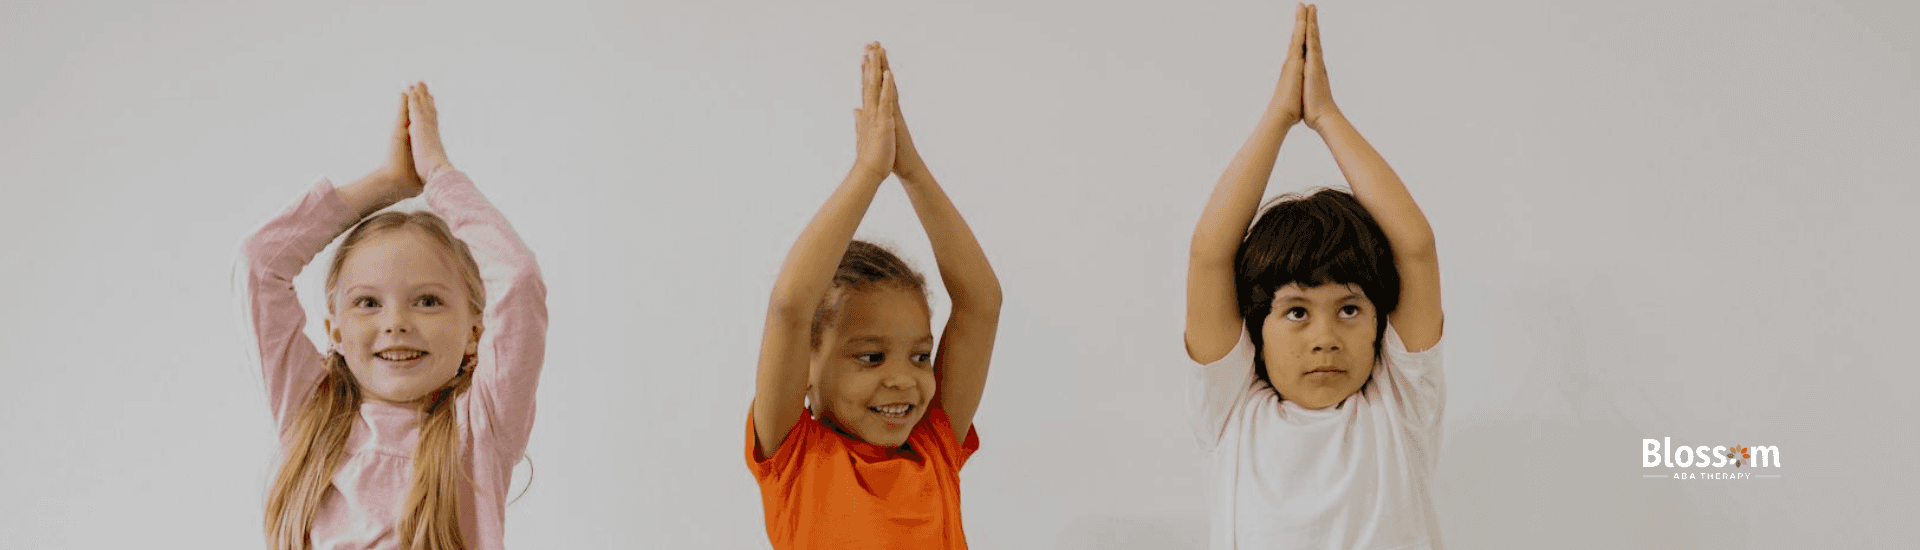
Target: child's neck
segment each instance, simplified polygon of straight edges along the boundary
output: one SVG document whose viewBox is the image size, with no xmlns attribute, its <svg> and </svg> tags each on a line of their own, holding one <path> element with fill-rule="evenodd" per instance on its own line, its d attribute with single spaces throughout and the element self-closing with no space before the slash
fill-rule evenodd
<svg viewBox="0 0 1920 550">
<path fill-rule="evenodd" d="M 913 450 L 908 443 L 904 442 L 896 446 L 886 446 L 872 443 L 865 440 L 845 429 L 829 415 L 819 414 L 809 409 L 810 413 L 824 425 L 834 432 L 851 440 L 885 449 L 892 454 L 911 454 Z"/>
</svg>

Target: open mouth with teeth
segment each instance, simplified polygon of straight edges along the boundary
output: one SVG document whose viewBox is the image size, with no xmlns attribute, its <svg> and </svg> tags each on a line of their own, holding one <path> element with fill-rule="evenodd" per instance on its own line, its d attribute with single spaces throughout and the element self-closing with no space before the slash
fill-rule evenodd
<svg viewBox="0 0 1920 550">
<path fill-rule="evenodd" d="M 916 406 L 912 404 L 902 403 L 897 403 L 893 404 L 881 405 L 868 407 L 868 410 L 873 412 L 888 420 L 892 420 L 899 421 L 907 419 Z"/>
<path fill-rule="evenodd" d="M 394 362 L 406 362 L 421 358 L 429 354 L 425 351 L 406 348 L 391 348 L 374 353 L 374 357 L 384 360 Z"/>
</svg>

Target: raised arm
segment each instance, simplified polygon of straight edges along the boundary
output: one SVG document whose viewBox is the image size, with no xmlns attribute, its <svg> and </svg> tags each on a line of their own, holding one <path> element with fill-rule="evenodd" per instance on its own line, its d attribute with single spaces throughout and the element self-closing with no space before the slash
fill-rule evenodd
<svg viewBox="0 0 1920 550">
<path fill-rule="evenodd" d="M 901 182 L 932 245 L 941 278 L 952 300 L 952 309 L 938 346 L 935 362 L 938 390 L 931 407 L 946 410 L 956 436 L 964 440 L 983 394 L 997 329 L 1002 296 L 1000 285 L 986 256 L 964 219 L 940 187 L 918 153 L 896 102 L 894 114 L 896 125 L 896 152 L 893 169 Z M 883 49 L 878 54 L 879 62 L 892 74 Z"/>
<path fill-rule="evenodd" d="M 248 316 L 257 345 L 271 410 L 280 429 L 284 431 L 294 412 L 303 405 L 324 373 L 321 351 L 302 332 L 307 320 L 292 281 L 333 239 L 346 231 L 366 215 L 420 192 L 408 149 L 406 102 L 403 96 L 399 116 L 392 135 L 386 165 L 349 185 L 337 188 L 325 180 L 315 185 L 300 201 L 265 224 L 244 242 L 243 251 L 248 267 Z"/>
<path fill-rule="evenodd" d="M 1339 110 L 1332 97 L 1322 54 L 1316 7 L 1308 7 L 1307 62 L 1305 77 L 1305 123 L 1320 134 L 1362 206 L 1376 219 L 1389 241 L 1402 282 L 1399 306 L 1388 318 L 1409 351 L 1425 350 L 1440 341 L 1443 325 L 1438 264 L 1435 239 L 1428 221 L 1402 182 L 1380 154 L 1369 144 Z"/>
<path fill-rule="evenodd" d="M 1191 243 L 1187 289 L 1187 318 L 1185 340 L 1189 358 L 1200 363 L 1210 363 L 1224 357 L 1236 344 L 1242 329 L 1234 275 L 1235 254 L 1253 220 L 1273 169 L 1286 132 L 1302 118 L 1302 78 L 1307 13 L 1303 6 L 1296 9 L 1295 27 L 1274 95 L 1251 136 L 1245 142 L 1216 185 L 1197 226 Z"/>
<path fill-rule="evenodd" d="M 891 75 L 877 62 L 877 44 L 869 44 L 862 66 L 863 82 L 862 106 L 855 113 L 858 152 L 853 168 L 795 241 L 779 273 L 770 300 L 757 369 L 756 392 L 752 411 L 758 447 L 758 458 L 773 457 L 801 414 L 809 375 L 810 327 L 815 310 L 831 288 L 833 275 L 854 233 L 894 161 L 894 106 L 896 97 Z"/>
<path fill-rule="evenodd" d="M 437 106 L 425 83 L 417 83 L 408 90 L 412 116 L 409 127 L 416 175 L 426 181 L 425 194 L 429 206 L 446 221 L 454 235 L 467 245 L 480 269 L 487 296 L 482 324 L 487 339 L 481 350 L 469 401 L 489 432 L 499 439 L 500 451 L 517 458 L 527 442 L 535 416 L 535 396 L 544 361 L 544 348 L 548 322 L 545 284 L 534 256 L 500 211 L 484 198 L 471 180 L 448 161 L 438 129 Z"/>
</svg>

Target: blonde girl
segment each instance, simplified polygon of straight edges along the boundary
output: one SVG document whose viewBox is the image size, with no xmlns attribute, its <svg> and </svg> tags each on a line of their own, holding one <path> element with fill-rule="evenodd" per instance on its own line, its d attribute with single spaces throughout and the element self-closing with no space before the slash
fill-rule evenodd
<svg viewBox="0 0 1920 550">
<path fill-rule="evenodd" d="M 415 84 L 404 94 L 386 165 L 348 186 L 336 188 L 325 179 L 245 241 L 251 317 L 272 413 L 278 426 L 284 456 L 268 489 L 264 520 L 268 546 L 275 550 L 351 548 L 416 549 L 485 549 L 502 547 L 504 508 L 512 467 L 522 455 L 531 429 L 546 328 L 545 289 L 534 258 L 504 218 L 448 160 L 439 139 L 434 101 L 424 84 Z M 307 320 L 293 288 L 293 279 L 329 242 L 346 232 L 326 275 L 326 346 L 319 350 L 301 331 Z M 433 212 L 374 212 L 423 192 Z"/>
<path fill-rule="evenodd" d="M 795 242 L 779 274 L 769 304 L 758 365 L 757 386 L 746 433 L 746 459 L 760 485 L 768 535 L 775 548 L 965 548 L 960 512 L 958 472 L 979 444 L 971 425 L 982 395 L 1000 309 L 1000 287 L 985 254 L 920 157 L 901 118 L 892 74 L 879 44 L 869 44 L 863 66 L 863 99 L 855 114 L 858 151 L 854 167 Z M 930 239 L 952 306 L 942 337 L 935 345 L 923 279 L 886 249 L 851 239 L 880 185 L 889 174 L 897 175 Z"/>
</svg>

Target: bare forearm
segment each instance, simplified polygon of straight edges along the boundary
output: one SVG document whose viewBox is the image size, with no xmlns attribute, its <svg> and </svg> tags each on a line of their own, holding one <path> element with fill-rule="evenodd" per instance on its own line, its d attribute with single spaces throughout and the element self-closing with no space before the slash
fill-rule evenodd
<svg viewBox="0 0 1920 550">
<path fill-rule="evenodd" d="M 1230 263 L 1248 227 L 1253 220 L 1275 166 L 1279 150 L 1294 120 L 1270 107 L 1258 123 L 1254 131 L 1237 153 L 1217 183 L 1206 205 L 1193 237 L 1190 253 L 1195 262 Z"/>
<path fill-rule="evenodd" d="M 998 313 L 1001 300 L 1001 287 L 987 257 L 967 223 L 931 174 L 923 170 L 911 177 L 902 176 L 902 184 L 931 243 L 941 277 L 952 299 L 955 312 Z"/>
<path fill-rule="evenodd" d="M 773 297 L 775 307 L 795 307 L 810 313 L 830 287 L 833 274 L 886 173 L 856 167 L 847 176 L 809 223 L 791 249 L 776 280 Z"/>
<path fill-rule="evenodd" d="M 1434 249 L 1434 238 L 1430 224 L 1400 179 L 1384 159 L 1343 115 L 1336 113 L 1320 121 L 1318 130 L 1352 189 L 1355 196 L 1380 225 L 1397 255 L 1432 256 Z"/>
<path fill-rule="evenodd" d="M 1241 318 L 1235 291 L 1233 259 L 1248 227 L 1254 218 L 1272 172 L 1281 143 L 1296 119 L 1277 100 L 1261 119 L 1254 132 L 1243 145 L 1217 184 L 1196 227 L 1191 245 L 1187 283 L 1186 346 L 1190 357 L 1202 363 L 1211 362 L 1226 354 L 1237 339 Z"/>
<path fill-rule="evenodd" d="M 947 411 L 956 434 L 965 438 L 983 394 L 997 329 L 1002 297 L 1000 284 L 982 248 L 957 209 L 929 173 L 923 171 L 911 177 L 902 177 L 902 183 L 932 245 L 941 277 L 952 300 L 952 311 L 939 343 L 936 357 L 937 393 L 934 406 Z"/>
</svg>

